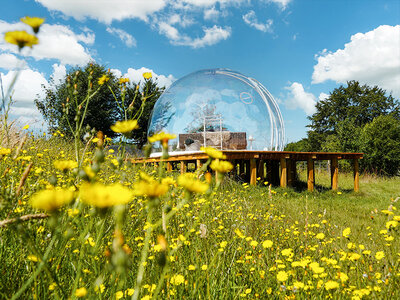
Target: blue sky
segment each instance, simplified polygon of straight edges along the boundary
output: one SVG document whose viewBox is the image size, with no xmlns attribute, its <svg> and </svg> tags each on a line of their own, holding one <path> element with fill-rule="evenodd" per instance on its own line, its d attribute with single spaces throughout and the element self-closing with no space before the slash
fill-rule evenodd
<svg viewBox="0 0 400 300">
<path fill-rule="evenodd" d="M 168 85 L 183 76 L 200 69 L 223 67 L 235 70 L 260 81 L 278 101 L 286 125 L 286 141 L 296 141 L 306 136 L 307 115 L 314 113 L 315 103 L 341 84 L 349 80 L 357 80 L 370 85 L 378 85 L 399 98 L 400 90 L 400 2 L 395 0 L 214 0 L 123 0 L 118 1 L 96 0 L 3 0 L 0 16 L 0 33 L 20 29 L 29 29 L 19 23 L 19 18 L 28 15 L 46 18 L 46 24 L 41 29 L 39 36 L 41 43 L 31 51 L 24 51 L 21 55 L 14 46 L 0 40 L 0 70 L 5 88 L 9 83 L 17 65 L 23 65 L 14 94 L 15 105 L 11 112 L 12 117 L 42 128 L 40 115 L 34 107 L 33 100 L 37 94 L 43 95 L 40 85 L 47 83 L 51 76 L 58 81 L 74 65 L 85 65 L 90 59 L 105 65 L 118 74 L 127 76 L 134 81 L 140 80 L 142 72 L 151 70 L 161 84 Z"/>
</svg>

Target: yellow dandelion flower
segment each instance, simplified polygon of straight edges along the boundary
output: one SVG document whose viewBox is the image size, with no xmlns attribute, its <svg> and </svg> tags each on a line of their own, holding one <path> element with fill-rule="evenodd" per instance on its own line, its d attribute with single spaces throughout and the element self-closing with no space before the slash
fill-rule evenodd
<svg viewBox="0 0 400 300">
<path fill-rule="evenodd" d="M 273 244 L 274 243 L 270 240 L 267 240 L 262 243 L 263 248 L 271 248 Z"/>
<path fill-rule="evenodd" d="M 384 258 L 385 256 L 384 252 L 383 251 L 379 251 L 377 252 L 376 252 L 375 256 L 376 260 L 380 260 Z"/>
<path fill-rule="evenodd" d="M 123 291 L 117 291 L 115 294 L 115 299 L 118 300 L 122 298 L 123 296 L 124 298 L 124 294 Z"/>
<path fill-rule="evenodd" d="M 128 287 L 127 292 L 128 296 L 132 296 L 134 293 L 134 289 L 129 289 Z"/>
<path fill-rule="evenodd" d="M 211 162 L 210 167 L 211 169 L 220 173 L 226 173 L 230 172 L 233 168 L 233 166 L 230 162 L 226 161 L 221 161 L 218 159 L 216 159 Z"/>
<path fill-rule="evenodd" d="M 87 289 L 84 287 L 82 287 L 78 289 L 75 292 L 75 296 L 79 298 L 84 297 L 87 295 Z"/>
<path fill-rule="evenodd" d="M 258 243 L 258 242 L 254 240 L 250 242 L 250 246 L 255 247 L 257 247 Z"/>
<path fill-rule="evenodd" d="M 176 137 L 176 135 L 174 134 L 169 134 L 162 131 L 150 137 L 148 137 L 148 141 L 151 143 L 156 143 L 154 142 L 161 141 L 164 148 L 168 146 L 168 141 L 171 139 L 175 139 Z"/>
<path fill-rule="evenodd" d="M 105 208 L 117 205 L 129 203 L 133 196 L 133 191 L 124 186 L 120 184 L 115 184 L 107 186 L 99 183 L 91 184 L 86 183 L 81 186 L 80 193 L 82 201 L 87 204 L 97 207 L 101 208 Z"/>
<path fill-rule="evenodd" d="M 325 283 L 325 288 L 326 290 L 330 290 L 339 288 L 339 283 L 335 281 L 330 280 Z"/>
<path fill-rule="evenodd" d="M 397 216 L 397 215 L 393 217 L 393 220 L 396 221 L 400 222 L 400 216 Z M 0 150 L 1 152 L 1 148 Z"/>
<path fill-rule="evenodd" d="M 160 183 L 154 180 L 150 181 L 141 180 L 141 181 L 134 184 L 133 187 L 134 191 L 134 195 L 139 196 L 146 196 L 150 198 L 159 197 L 163 195 L 168 191 L 169 187 L 167 184 L 161 183 Z"/>
<path fill-rule="evenodd" d="M 112 130 L 117 133 L 129 133 L 133 130 L 139 128 L 137 120 L 128 120 L 126 121 L 117 121 L 114 126 L 113 124 L 110 128 Z"/>
<path fill-rule="evenodd" d="M 196 269 L 197 268 L 193 265 L 189 265 L 188 268 L 188 270 L 192 271 Z"/>
<path fill-rule="evenodd" d="M 287 272 L 283 271 L 279 271 L 277 274 L 277 280 L 281 282 L 283 282 L 287 280 L 288 278 L 289 277 Z"/>
<path fill-rule="evenodd" d="M 67 171 L 65 170 L 73 169 L 78 167 L 78 163 L 76 161 L 70 160 L 57 160 L 53 162 L 53 163 L 55 167 L 56 168 L 62 171 Z"/>
<path fill-rule="evenodd" d="M 179 185 L 186 189 L 187 191 L 197 193 L 204 193 L 208 190 L 209 186 L 208 184 L 197 179 L 190 173 L 186 173 L 179 176 L 177 181 Z"/>
<path fill-rule="evenodd" d="M 180 285 L 185 282 L 184 276 L 180 274 L 175 274 L 177 275 L 172 276 L 170 280 L 170 283 L 174 285 Z"/>
<path fill-rule="evenodd" d="M 225 248 L 227 245 L 227 241 L 224 241 L 220 243 L 220 247 L 223 248 Z"/>
<path fill-rule="evenodd" d="M 351 229 L 348 227 L 344 229 L 342 233 L 343 237 L 344 237 L 348 238 L 351 232 Z"/>
<path fill-rule="evenodd" d="M 30 126 L 28 124 L 26 125 L 22 128 L 22 130 L 26 130 L 29 129 Z"/>
<path fill-rule="evenodd" d="M 145 72 L 144 74 L 143 72 L 143 76 L 145 79 L 149 79 L 152 78 L 152 73 L 150 72 Z"/>
<path fill-rule="evenodd" d="M 323 233 L 318 233 L 315 237 L 320 240 L 321 240 L 325 238 L 325 234 Z"/>
<path fill-rule="evenodd" d="M 109 81 L 110 78 L 106 75 L 102 75 L 98 80 L 98 84 L 100 85 L 104 85 L 105 83 Z"/>
<path fill-rule="evenodd" d="M 10 32 L 6 32 L 4 38 L 6 42 L 17 45 L 18 46 L 20 50 L 21 49 L 26 46 L 31 47 L 36 44 L 38 44 L 38 38 L 35 36 L 30 34 L 25 31 L 12 31 Z"/>
<path fill-rule="evenodd" d="M 216 159 L 226 159 L 226 155 L 222 152 L 214 148 L 210 147 L 201 147 L 200 150 L 204 152 L 210 157 Z"/>
<path fill-rule="evenodd" d="M 392 220 L 390 222 L 389 220 L 386 224 L 386 227 L 387 229 L 394 228 L 398 226 L 398 221 Z"/>
<path fill-rule="evenodd" d="M 169 185 L 175 185 L 176 183 L 176 182 L 173 178 L 169 177 L 164 177 L 161 181 L 162 184 Z"/>
<path fill-rule="evenodd" d="M 66 204 L 70 203 L 74 198 L 74 193 L 69 190 L 43 190 L 36 193 L 31 197 L 30 201 L 30 205 L 35 208 L 48 211 L 53 211 L 57 209 Z"/>
<path fill-rule="evenodd" d="M 40 26 L 44 23 L 45 19 L 43 18 L 35 17 L 31 17 L 27 16 L 20 19 L 23 23 L 24 23 L 32 27 L 33 31 L 38 34 Z"/>
<path fill-rule="evenodd" d="M 129 78 L 120 78 L 119 80 L 119 84 L 123 84 L 128 83 L 130 82 Z"/>
<path fill-rule="evenodd" d="M 27 259 L 33 262 L 38 262 L 39 260 L 37 256 L 33 255 L 29 255 L 28 254 Z"/>
<path fill-rule="evenodd" d="M 201 268 L 204 272 L 205 271 L 208 269 L 208 266 L 206 265 L 202 265 Z"/>
<path fill-rule="evenodd" d="M 347 274 L 342 272 L 339 272 L 338 274 L 338 278 L 342 281 L 340 282 L 344 282 L 348 281 L 349 278 Z"/>
<path fill-rule="evenodd" d="M 7 148 L 0 148 L 0 156 L 5 155 L 7 155 L 11 153 L 11 149 Z"/>
</svg>

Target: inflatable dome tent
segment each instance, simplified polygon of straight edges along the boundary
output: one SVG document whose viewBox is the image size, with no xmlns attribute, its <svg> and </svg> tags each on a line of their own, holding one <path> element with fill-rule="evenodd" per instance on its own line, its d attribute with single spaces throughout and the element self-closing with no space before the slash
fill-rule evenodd
<svg viewBox="0 0 400 300">
<path fill-rule="evenodd" d="M 192 73 L 174 82 L 158 99 L 153 110 L 148 131 L 148 137 L 160 131 L 176 134 L 177 138 L 170 141 L 170 152 L 191 151 L 199 151 L 201 146 L 210 146 L 222 150 L 257 150 L 282 151 L 284 146 L 284 123 L 277 103 L 265 87 L 256 80 L 245 76 L 240 73 L 226 69 L 207 69 Z M 155 150 L 161 150 L 160 145 L 155 145 Z"/>
</svg>

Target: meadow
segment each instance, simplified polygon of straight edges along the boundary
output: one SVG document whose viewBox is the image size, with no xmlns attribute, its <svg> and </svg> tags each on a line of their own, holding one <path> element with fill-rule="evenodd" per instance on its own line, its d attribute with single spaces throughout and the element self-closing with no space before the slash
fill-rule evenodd
<svg viewBox="0 0 400 300">
<path fill-rule="evenodd" d="M 82 146 L 82 166 L 77 166 L 73 145 L 56 133 L 47 139 L 30 136 L 24 144 L 8 150 L 1 148 L 1 220 L 15 220 L 0 227 L 0 298 L 22 299 L 75 298 L 116 299 L 251 299 L 280 298 L 284 299 L 323 298 L 348 299 L 399 298 L 400 274 L 399 266 L 400 258 L 399 228 L 400 214 L 398 210 L 400 180 L 363 175 L 360 180 L 361 192 L 353 193 L 351 174 L 340 174 L 340 191 L 329 191 L 329 175 L 322 171 L 317 177 L 318 190 L 313 193 L 272 187 L 262 180 L 255 187 L 226 177 L 199 172 L 193 177 L 166 172 L 164 167 L 140 167 L 131 164 L 128 159 L 120 160 L 104 139 L 104 145 L 95 137 Z M 21 216 L 42 214 L 36 219 L 23 220 Z M 217 151 L 210 151 L 211 156 L 219 155 Z M 55 191 L 50 196 L 42 191 Z M 299 171 L 301 181 L 305 174 Z"/>
</svg>

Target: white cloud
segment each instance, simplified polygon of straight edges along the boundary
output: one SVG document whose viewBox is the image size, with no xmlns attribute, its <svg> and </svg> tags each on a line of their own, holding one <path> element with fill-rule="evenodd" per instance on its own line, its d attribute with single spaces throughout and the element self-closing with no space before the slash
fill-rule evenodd
<svg viewBox="0 0 400 300">
<path fill-rule="evenodd" d="M 137 83 L 142 82 L 144 81 L 143 77 L 143 73 L 147 72 L 151 72 L 153 77 L 157 82 L 159 86 L 163 86 L 168 87 L 176 80 L 172 74 L 171 74 L 167 76 L 163 75 L 159 75 L 156 73 L 151 69 L 144 67 L 139 68 L 141 69 L 128 68 L 127 72 L 123 76 L 129 78 L 131 82 Z"/>
<path fill-rule="evenodd" d="M 210 8 L 205 10 L 204 13 L 204 20 L 211 21 L 217 21 L 221 13 L 219 10 L 217 10 L 214 6 Z"/>
<path fill-rule="evenodd" d="M 292 0 L 268 0 L 268 1 L 279 5 L 282 9 L 283 10 L 285 10 L 286 9 L 288 5 Z"/>
<path fill-rule="evenodd" d="M 212 27 L 208 28 L 204 27 L 203 30 L 204 34 L 203 37 L 193 38 L 186 35 L 181 35 L 177 29 L 169 24 L 163 22 L 159 24 L 159 32 L 164 35 L 169 39 L 172 44 L 177 45 L 188 46 L 194 48 L 199 48 L 216 44 L 217 43 L 222 40 L 226 40 L 231 34 L 231 27 L 225 27 L 223 28 L 216 25 Z"/>
<path fill-rule="evenodd" d="M 264 23 L 261 23 L 259 22 L 255 13 L 253 10 L 251 10 L 246 14 L 242 16 L 242 17 L 245 23 L 254 28 L 261 31 L 266 32 L 272 32 L 272 28 L 273 20 L 269 19 Z"/>
<path fill-rule="evenodd" d="M 322 92 L 322 94 L 321 92 L 318 98 L 319 100 L 320 101 L 324 100 L 330 97 L 330 95 Z"/>
<path fill-rule="evenodd" d="M 26 62 L 25 61 L 18 58 L 15 55 L 7 53 L 0 53 L 0 68 L 7 70 L 12 70 L 16 68 L 23 68 L 26 66 Z"/>
<path fill-rule="evenodd" d="M 45 24 L 41 26 L 39 34 L 39 44 L 34 46 L 32 49 L 28 48 L 23 48 L 22 55 L 34 57 L 36 60 L 47 59 L 54 59 L 59 60 L 62 64 L 79 65 L 84 65 L 92 59 L 87 49 L 82 44 L 92 45 L 94 43 L 95 35 L 89 31 L 79 34 L 74 33 L 69 27 L 61 25 L 55 25 Z M 12 24 L 0 20 L 0 32 L 1 36 L 5 31 L 21 29 L 22 30 L 27 28 L 22 24 Z M 19 53 L 17 46 L 9 44 L 2 40 L 0 40 L 0 50 L 13 52 L 14 53 Z"/>
<path fill-rule="evenodd" d="M 110 71 L 115 77 L 120 78 L 122 77 L 122 72 L 120 70 L 116 69 L 110 69 Z"/>
<path fill-rule="evenodd" d="M 288 86 L 284 88 L 289 91 L 286 97 L 285 106 L 289 109 L 294 109 L 299 108 L 305 111 L 307 115 L 312 115 L 316 111 L 315 107 L 316 103 L 316 97 L 311 93 L 305 91 L 302 84 L 295 82 Z"/>
<path fill-rule="evenodd" d="M 330 80 L 336 81 L 338 83 L 344 83 L 350 80 L 357 80 L 364 84 L 372 85 L 376 85 L 392 93 L 396 97 L 400 97 L 400 25 L 392 26 L 386 25 L 382 25 L 373 30 L 366 33 L 358 33 L 352 36 L 350 42 L 344 45 L 344 49 L 339 49 L 333 52 L 324 51 L 317 56 L 317 63 L 314 67 L 312 78 L 312 83 L 321 83 Z"/>
<path fill-rule="evenodd" d="M 40 73 L 31 69 L 26 69 L 24 70 L 20 70 L 19 73 L 16 71 L 10 71 L 6 74 L 2 74 L 2 78 L 5 92 L 9 90 L 11 82 L 12 82 L 16 74 L 18 73 L 17 80 L 15 84 L 12 88 L 11 93 L 13 101 L 19 105 L 33 105 L 34 101 L 37 97 L 38 94 L 41 97 L 45 95 L 42 89 L 42 85 L 48 85 L 48 83 L 44 76 Z"/>
<path fill-rule="evenodd" d="M 167 0 L 112 0 L 114 1 L 106 0 L 56 0 L 58 1 L 50 0 L 35 0 L 51 11 L 58 11 L 67 16 L 80 20 L 87 18 L 95 19 L 102 23 L 111 24 L 114 20 L 119 21 L 132 18 L 138 18 L 147 21 L 148 15 L 161 10 L 165 7 Z"/>
<path fill-rule="evenodd" d="M 55 84 L 60 84 L 58 83 L 63 82 L 66 76 L 67 72 L 66 73 L 66 68 L 64 65 L 58 64 L 53 64 L 53 73 L 51 76 L 52 79 Z"/>
<path fill-rule="evenodd" d="M 115 36 L 116 36 L 124 42 L 127 47 L 136 47 L 137 43 L 135 38 L 132 35 L 121 29 L 116 28 L 112 27 L 107 27 L 107 32 Z"/>
</svg>

